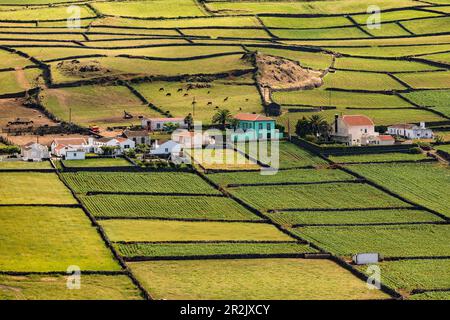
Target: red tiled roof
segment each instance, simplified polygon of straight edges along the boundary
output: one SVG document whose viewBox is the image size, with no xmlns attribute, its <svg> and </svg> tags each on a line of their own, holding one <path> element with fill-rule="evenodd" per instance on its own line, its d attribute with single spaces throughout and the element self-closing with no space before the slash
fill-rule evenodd
<svg viewBox="0 0 450 320">
<path fill-rule="evenodd" d="M 119 142 L 124 142 L 128 140 L 127 138 L 117 137 L 118 138 L 114 138 Z"/>
<path fill-rule="evenodd" d="M 396 140 L 390 135 L 379 135 L 378 138 L 380 140 L 385 141 Z"/>
<path fill-rule="evenodd" d="M 158 121 L 156 122 L 160 121 L 162 122 L 166 121 L 168 122 L 175 121 L 182 121 L 185 119 L 181 118 L 149 118 L 146 120 L 153 121 Z"/>
<path fill-rule="evenodd" d="M 82 138 L 63 138 L 59 139 L 60 138 L 56 139 L 53 141 L 57 144 L 74 145 L 80 145 L 87 144 L 87 143 L 86 139 Z"/>
<path fill-rule="evenodd" d="M 345 115 L 341 117 L 343 121 L 347 126 L 372 126 L 375 124 L 374 123 L 371 119 L 366 116 L 362 115 Z"/>
<path fill-rule="evenodd" d="M 259 114 L 240 113 L 233 117 L 235 118 L 235 119 L 243 121 L 274 121 L 273 119 Z"/>
</svg>

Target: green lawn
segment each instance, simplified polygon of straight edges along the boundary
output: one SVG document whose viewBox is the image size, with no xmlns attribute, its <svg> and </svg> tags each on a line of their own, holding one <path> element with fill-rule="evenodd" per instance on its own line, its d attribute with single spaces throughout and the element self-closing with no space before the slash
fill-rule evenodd
<svg viewBox="0 0 450 320">
<path fill-rule="evenodd" d="M 397 81 L 393 79 L 387 75 L 383 74 L 369 73 L 349 71 L 341 71 L 339 70 L 334 73 L 331 73 L 324 77 L 324 84 L 323 88 L 335 88 L 359 90 L 402 90 L 406 88 Z"/>
<path fill-rule="evenodd" d="M 91 213 L 97 217 L 135 217 L 191 219 L 238 220 L 261 220 L 258 216 L 250 212 L 231 199 L 224 197 L 211 197 L 197 196 L 193 197 L 185 196 L 150 196 L 120 195 L 96 195 L 94 196 L 83 196 L 82 201 Z"/>
<path fill-rule="evenodd" d="M 124 275 L 116 275 L 112 276 L 106 275 L 81 275 L 81 287 L 77 290 L 71 290 L 67 289 L 67 282 L 68 280 L 66 276 L 42 276 L 36 275 L 18 276 L 0 275 L 0 300 L 138 300 L 142 299 L 140 293 L 128 277 Z"/>
<path fill-rule="evenodd" d="M 109 238 L 113 241 L 185 241 L 208 240 L 252 240 L 256 241 L 261 240 L 284 241 L 292 239 L 269 224 L 251 223 L 207 222 L 167 221 L 145 220 L 105 220 L 100 222 L 104 228 Z"/>
<path fill-rule="evenodd" d="M 19 172 L 10 172 L 6 173 L 1 173 L 0 196 L 0 204 L 76 204 L 76 201 L 70 192 L 59 179 L 57 175 L 53 173 L 41 173 Z"/>
<path fill-rule="evenodd" d="M 243 260 L 202 260 L 180 261 L 159 261 L 132 263 L 129 264 L 133 272 L 146 289 L 150 291 L 155 299 L 182 299 L 193 300 L 216 299 L 244 299 L 248 300 L 271 299 L 291 300 L 302 299 L 328 300 L 333 299 L 384 299 L 389 297 L 378 290 L 369 290 L 365 283 L 337 265 L 333 262 L 326 260 L 289 259 L 245 259 Z"/>
<path fill-rule="evenodd" d="M 35 169 L 52 169 L 52 167 L 49 161 L 35 162 L 15 161 L 0 161 L 0 170 L 5 169 L 18 169 L 22 170 Z"/>
<path fill-rule="evenodd" d="M 77 160 L 64 160 L 63 163 L 66 167 L 72 168 L 99 167 L 123 167 L 132 166 L 132 164 L 125 159 L 121 158 L 91 158 L 93 159 Z"/>
<path fill-rule="evenodd" d="M 74 265 L 78 266 L 83 270 L 94 270 L 99 271 L 120 270 L 118 263 L 114 260 L 111 252 L 105 245 L 100 237 L 83 211 L 79 209 L 44 207 L 3 207 L 0 212 L 0 237 L 2 244 L 0 248 L 0 271 L 22 271 L 26 272 L 33 271 L 56 271 L 65 272 L 69 266 Z"/>
<path fill-rule="evenodd" d="M 397 226 L 369 226 L 347 227 L 305 227 L 293 229 L 293 232 L 331 252 L 343 256 L 350 256 L 357 253 L 366 252 L 376 252 L 381 254 L 385 257 L 398 256 L 402 257 L 421 256 L 446 256 L 450 255 L 450 248 L 448 244 L 450 240 L 450 230 L 448 225 L 402 225 Z"/>
<path fill-rule="evenodd" d="M 349 169 L 358 173 L 375 182 L 404 197 L 409 200 L 437 211 L 449 217 L 450 217 L 450 205 L 448 201 L 448 192 L 450 185 L 450 169 L 446 166 L 435 164 L 374 164 L 372 165 L 352 165 Z"/>
<path fill-rule="evenodd" d="M 373 162 L 396 161 L 417 161 L 427 159 L 427 156 L 424 154 L 400 153 L 395 152 L 393 153 L 383 153 L 373 154 L 359 155 L 337 156 L 330 156 L 329 159 L 337 163 L 364 163 Z"/>
</svg>

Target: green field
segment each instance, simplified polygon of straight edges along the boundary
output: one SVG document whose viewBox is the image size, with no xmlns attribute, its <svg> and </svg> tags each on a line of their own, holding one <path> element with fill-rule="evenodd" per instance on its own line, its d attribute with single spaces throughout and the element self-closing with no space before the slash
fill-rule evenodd
<svg viewBox="0 0 450 320">
<path fill-rule="evenodd" d="M 336 60 L 336 68 L 344 69 L 357 70 L 361 70 L 383 72 L 391 72 L 414 71 L 423 71 L 434 70 L 438 68 L 424 64 L 406 61 L 367 59 L 348 57 L 341 57 Z"/>
<path fill-rule="evenodd" d="M 423 73 L 401 74 L 397 74 L 397 76 L 408 84 L 415 89 L 439 89 L 446 88 L 447 84 L 450 83 L 450 72 L 431 72 L 427 73 Z"/>
<path fill-rule="evenodd" d="M 350 169 L 402 196 L 409 200 L 439 212 L 444 215 L 450 216 L 449 211 L 450 207 L 448 203 L 448 190 L 450 183 L 450 172 L 448 167 L 436 164 L 376 164 L 372 165 L 351 165 Z"/>
<path fill-rule="evenodd" d="M 208 260 L 136 262 L 130 263 L 131 270 L 149 291 L 150 290 L 156 299 L 185 299 L 190 300 L 201 299 L 286 299 L 290 300 L 303 299 L 384 299 L 389 297 L 378 290 L 369 290 L 364 282 L 354 277 L 351 273 L 340 268 L 333 262 L 326 260 L 289 259 L 246 259 L 242 260 Z"/>
<path fill-rule="evenodd" d="M 211 187 L 199 177 L 192 173 L 168 172 L 130 173 L 122 173 L 106 172 L 102 173 L 96 172 L 78 172 L 76 173 L 64 173 L 63 177 L 77 193 L 86 193 L 90 191 L 99 192 L 127 192 L 180 193 L 188 193 L 219 194 L 219 192 Z"/>
<path fill-rule="evenodd" d="M 0 221 L 1 225 L 0 236 L 2 243 L 0 250 L 0 271 L 56 271 L 65 272 L 70 265 L 77 265 L 83 270 L 104 270 L 121 270 L 119 266 L 82 210 L 69 208 L 35 207 L 3 207 L 0 212 Z"/>
<path fill-rule="evenodd" d="M 176 221 L 153 221 L 147 220 L 143 221 L 135 220 L 104 220 L 101 224 L 112 241 L 189 241 L 212 240 L 259 241 L 257 240 L 274 241 L 288 241 L 292 239 L 269 224 L 257 223 L 244 223 L 238 222 L 234 223 L 226 222 L 198 222 Z"/>
<path fill-rule="evenodd" d="M 14 161 L 0 161 L 0 170 L 5 169 L 17 169 L 21 170 L 36 169 L 53 169 L 49 161 L 36 162 Z"/>
<path fill-rule="evenodd" d="M 337 156 L 330 156 L 329 159 L 337 163 L 363 163 L 378 162 L 401 161 L 418 161 L 426 159 L 430 159 L 424 154 L 400 153 L 394 152 L 392 153 L 384 153 L 359 155 Z"/>
<path fill-rule="evenodd" d="M 91 158 L 93 159 L 75 160 L 66 160 L 62 161 L 65 167 L 72 168 L 76 168 L 97 167 L 123 167 L 132 166 L 132 164 L 125 159 L 121 158 Z"/>
<path fill-rule="evenodd" d="M 385 257 L 400 257 L 423 256 L 429 257 L 438 256 L 448 256 L 450 253 L 450 248 L 448 245 L 450 238 L 449 225 L 421 225 L 419 226 L 380 226 L 336 227 L 305 227 L 292 230 L 301 237 L 309 240 L 332 252 L 342 256 L 350 256 L 357 253 L 366 252 L 376 252 L 381 254 Z"/>
<path fill-rule="evenodd" d="M 415 103 L 421 106 L 429 107 L 432 109 L 442 113 L 446 115 L 446 116 L 450 116 L 450 108 L 447 102 L 450 98 L 450 90 L 432 90 L 428 91 L 417 91 L 409 93 L 404 94 L 405 97 L 411 100 Z"/>
<path fill-rule="evenodd" d="M 136 217 L 178 219 L 190 219 L 239 220 L 260 220 L 260 218 L 228 198 L 224 197 L 215 197 L 197 196 L 193 197 L 185 196 L 159 196 L 111 195 L 96 195 L 94 196 L 83 196 L 81 199 L 90 212 L 97 217 Z"/>
</svg>

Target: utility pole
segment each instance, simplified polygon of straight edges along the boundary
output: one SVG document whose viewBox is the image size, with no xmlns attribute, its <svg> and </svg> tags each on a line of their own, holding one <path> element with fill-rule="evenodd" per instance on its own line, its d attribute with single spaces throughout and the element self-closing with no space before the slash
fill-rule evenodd
<svg viewBox="0 0 450 320">
<path fill-rule="evenodd" d="M 196 99 L 194 95 L 192 103 L 193 112 L 192 115 L 194 119 L 195 116 L 195 106 L 197 102 L 196 103 Z"/>
</svg>

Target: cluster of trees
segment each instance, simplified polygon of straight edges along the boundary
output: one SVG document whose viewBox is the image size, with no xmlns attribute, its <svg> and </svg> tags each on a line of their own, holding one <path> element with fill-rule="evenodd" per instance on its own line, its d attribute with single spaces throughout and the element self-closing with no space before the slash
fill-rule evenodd
<svg viewBox="0 0 450 320">
<path fill-rule="evenodd" d="M 304 138 L 308 136 L 313 136 L 317 138 L 320 137 L 328 139 L 331 131 L 331 126 L 322 116 L 318 115 L 313 115 L 308 118 L 304 117 L 297 122 L 295 129 L 296 134 L 300 137 Z"/>
</svg>

